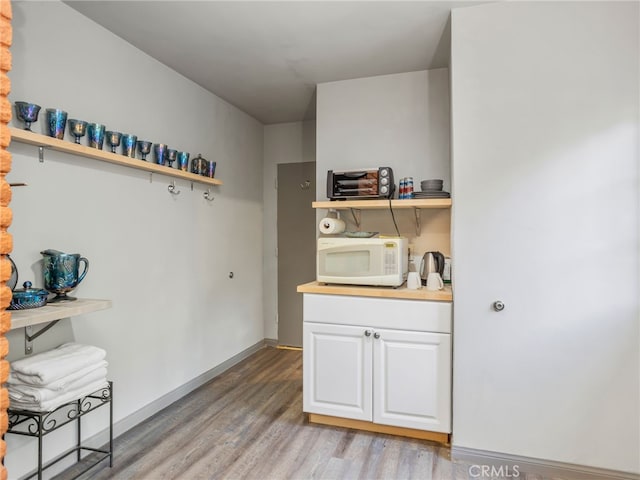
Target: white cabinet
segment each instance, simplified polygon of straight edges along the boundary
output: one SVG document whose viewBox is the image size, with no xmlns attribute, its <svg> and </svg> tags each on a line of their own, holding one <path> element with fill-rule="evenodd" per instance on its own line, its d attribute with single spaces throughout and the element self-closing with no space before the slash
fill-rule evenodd
<svg viewBox="0 0 640 480">
<path fill-rule="evenodd" d="M 303 411 L 362 420 L 372 421 L 372 343 L 370 337 L 365 336 L 365 329 L 361 327 L 310 323 L 305 322 L 303 328 Z M 370 336 L 372 331 L 368 330 Z"/>
<path fill-rule="evenodd" d="M 373 422 L 381 424 L 449 433 L 451 429 L 451 339 L 449 334 L 384 329 L 386 330 L 375 330 L 373 342 Z"/>
<path fill-rule="evenodd" d="M 447 303 L 304 294 L 305 314 L 303 332 L 303 407 L 305 412 L 371 422 L 376 424 L 446 433 L 451 433 L 451 346 L 450 325 L 451 305 Z M 402 317 L 403 312 L 412 313 L 411 317 Z"/>
</svg>

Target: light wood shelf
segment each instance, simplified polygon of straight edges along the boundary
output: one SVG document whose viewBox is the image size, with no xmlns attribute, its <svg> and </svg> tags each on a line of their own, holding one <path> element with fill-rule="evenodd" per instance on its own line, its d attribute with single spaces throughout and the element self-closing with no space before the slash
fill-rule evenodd
<svg viewBox="0 0 640 480">
<path fill-rule="evenodd" d="M 111 300 L 95 299 L 78 299 L 74 301 L 61 303 L 50 303 L 42 307 L 23 310 L 17 310 L 11 311 L 11 329 L 22 328 L 34 325 L 51 322 L 65 318 L 106 309 L 111 308 L 112 304 Z"/>
<path fill-rule="evenodd" d="M 361 210 L 378 210 L 389 209 L 390 205 L 395 210 L 410 209 L 413 211 L 417 237 L 421 234 L 421 223 L 420 212 L 424 209 L 450 209 L 452 205 L 451 198 L 437 198 L 435 199 L 412 199 L 390 200 L 349 200 L 327 201 L 318 201 L 312 202 L 312 208 L 317 208 L 333 210 L 350 210 L 358 230 L 361 224 Z"/>
<path fill-rule="evenodd" d="M 340 200 L 336 201 L 316 201 L 311 203 L 313 208 L 334 209 L 338 210 L 343 209 L 354 209 L 361 210 L 382 209 L 389 208 L 389 200 Z M 391 200 L 391 206 L 395 209 L 444 209 L 451 208 L 452 202 L 450 198 L 440 198 L 438 199 L 413 199 Z"/>
<path fill-rule="evenodd" d="M 430 301 L 444 301 L 451 302 L 453 298 L 451 285 L 446 285 L 444 289 L 439 291 L 434 291 L 428 290 L 424 287 L 416 290 L 409 289 L 404 285 L 398 288 L 384 287 L 363 286 L 328 284 L 315 281 L 297 286 L 297 293 L 309 293 L 352 296 L 383 298 L 391 298 Z"/>
<path fill-rule="evenodd" d="M 223 185 L 222 181 L 218 179 L 206 177 L 188 172 L 142 160 L 128 157 L 108 151 L 102 150 L 39 134 L 18 128 L 10 127 L 11 136 L 13 141 L 53 150 L 92 159 L 106 162 L 153 173 L 156 173 L 208 185 Z"/>
</svg>

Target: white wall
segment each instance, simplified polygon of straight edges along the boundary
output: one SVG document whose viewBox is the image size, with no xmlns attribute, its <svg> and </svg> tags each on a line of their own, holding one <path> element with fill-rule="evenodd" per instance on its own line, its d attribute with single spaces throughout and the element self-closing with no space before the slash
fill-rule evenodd
<svg viewBox="0 0 640 480">
<path fill-rule="evenodd" d="M 446 191 L 450 186 L 449 134 L 450 129 L 448 68 L 380 76 L 318 84 L 317 90 L 317 200 L 326 199 L 326 174 L 328 170 L 360 169 L 388 166 L 393 168 L 397 184 L 400 177 L 412 176 L 418 188 L 420 180 L 430 178 L 443 178 Z"/>
<path fill-rule="evenodd" d="M 453 445 L 619 471 L 640 473 L 640 392 L 638 232 L 639 210 L 639 6 L 637 2 L 503 2 L 454 10 L 452 16 L 452 163 L 454 190 L 453 244 L 454 272 L 454 374 Z M 501 314 L 490 311 L 491 302 L 500 298 L 507 306 Z"/>
<path fill-rule="evenodd" d="M 84 254 L 91 262 L 89 273 L 74 293 L 79 297 L 113 299 L 113 309 L 66 320 L 35 342 L 37 352 L 66 340 L 98 345 L 108 351 L 109 376 L 115 383 L 114 419 L 116 423 L 264 339 L 262 292 L 262 179 L 263 125 L 156 61 L 59 2 L 13 2 L 13 60 L 11 100 L 32 101 L 44 107 L 33 131 L 42 132 L 45 107 L 58 107 L 67 110 L 70 117 L 101 122 L 111 128 L 217 160 L 217 175 L 225 184 L 212 190 L 216 199 L 211 203 L 202 198 L 204 187 L 176 179 L 181 195 L 171 196 L 166 189 L 172 178 L 154 174 L 152 184 L 148 173 L 47 150 L 44 164 L 37 163 L 37 148 L 12 143 L 13 169 L 8 178 L 10 182 L 27 182 L 27 187 L 13 188 L 13 223 L 9 230 L 14 237 L 14 257 L 22 280 L 30 279 L 41 287 L 40 250 L 51 248 Z M 35 466 L 34 442 L 8 434 L 6 464 L 12 479 Z M 22 332 L 10 332 L 11 359 L 23 355 Z M 48 456 L 69 446 L 53 440 L 45 445 Z M 84 432 L 88 436 L 103 428 L 104 424 L 88 422 Z"/>
<path fill-rule="evenodd" d="M 413 176 L 415 190 L 420 190 L 419 182 L 424 179 L 439 178 L 444 179 L 444 190 L 450 191 L 450 117 L 449 70 L 439 69 L 363 78 L 319 84 L 317 91 L 317 200 L 326 200 L 326 175 L 328 170 L 356 169 L 389 166 L 393 168 L 397 186 L 400 177 Z M 438 250 L 448 255 L 450 251 L 450 210 L 421 210 L 422 235 L 417 237 L 413 212 L 408 210 L 396 212 L 396 218 L 400 234 L 409 238 L 412 255 L 419 259 L 425 251 Z M 375 231 L 395 236 L 395 228 L 388 211 L 367 211 L 362 217 L 361 231 Z M 346 213 L 341 218 L 347 222 L 347 230 L 358 230 L 350 214 Z M 326 215 L 326 210 L 317 210 L 317 221 Z"/>
<path fill-rule="evenodd" d="M 315 161 L 315 121 L 298 122 L 268 125 L 264 127 L 264 170 L 263 187 L 264 219 L 263 236 L 264 240 L 263 259 L 264 325 L 265 339 L 278 339 L 278 327 L 276 321 L 276 315 L 278 311 L 278 283 L 277 260 L 275 253 L 277 245 L 277 192 L 276 188 L 277 164 L 309 162 Z"/>
</svg>

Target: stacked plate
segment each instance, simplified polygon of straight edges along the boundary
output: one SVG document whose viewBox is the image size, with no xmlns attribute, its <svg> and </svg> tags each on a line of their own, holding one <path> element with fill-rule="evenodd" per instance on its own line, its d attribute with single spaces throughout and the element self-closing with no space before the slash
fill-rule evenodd
<svg viewBox="0 0 640 480">
<path fill-rule="evenodd" d="M 426 179 L 428 180 L 423 180 L 420 182 L 422 191 L 442 191 L 443 185 L 443 180 L 441 179 Z"/>
<path fill-rule="evenodd" d="M 443 179 L 427 179 L 420 182 L 422 192 L 414 192 L 414 198 L 450 198 L 450 193 L 442 190 L 443 186 Z"/>
</svg>

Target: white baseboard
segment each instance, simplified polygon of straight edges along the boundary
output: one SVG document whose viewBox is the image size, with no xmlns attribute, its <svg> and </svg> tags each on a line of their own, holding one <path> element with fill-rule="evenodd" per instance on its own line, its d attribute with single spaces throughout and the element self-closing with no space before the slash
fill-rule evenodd
<svg viewBox="0 0 640 480">
<path fill-rule="evenodd" d="M 472 464 L 474 468 L 473 472 L 470 471 L 470 476 L 483 480 L 496 477 L 501 478 L 508 474 L 513 479 L 542 480 L 543 477 L 560 478 L 564 480 L 640 480 L 640 475 L 629 472 L 624 472 L 552 461 L 488 451 L 452 446 L 451 451 L 451 461 L 457 460 Z M 485 464 L 490 467 L 484 471 L 490 473 L 487 477 L 482 475 L 482 468 Z M 520 472 L 519 477 L 513 474 Z M 496 474 L 503 473 L 502 477 Z"/>
</svg>

